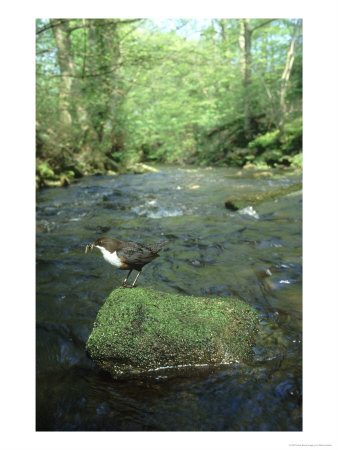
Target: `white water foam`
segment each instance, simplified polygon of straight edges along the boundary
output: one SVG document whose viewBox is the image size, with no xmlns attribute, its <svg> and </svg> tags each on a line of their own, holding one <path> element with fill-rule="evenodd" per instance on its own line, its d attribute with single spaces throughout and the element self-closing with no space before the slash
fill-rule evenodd
<svg viewBox="0 0 338 450">
<path fill-rule="evenodd" d="M 157 206 L 157 199 L 152 199 L 139 206 L 132 208 L 132 211 L 136 213 L 137 215 L 142 216 L 148 217 L 154 219 L 159 219 L 165 217 L 183 216 L 183 210 L 176 208 L 169 208 L 161 207 Z"/>
<path fill-rule="evenodd" d="M 238 211 L 240 215 L 247 215 L 256 219 L 258 219 L 260 218 L 258 214 L 253 208 L 252 206 L 248 206 Z"/>
</svg>

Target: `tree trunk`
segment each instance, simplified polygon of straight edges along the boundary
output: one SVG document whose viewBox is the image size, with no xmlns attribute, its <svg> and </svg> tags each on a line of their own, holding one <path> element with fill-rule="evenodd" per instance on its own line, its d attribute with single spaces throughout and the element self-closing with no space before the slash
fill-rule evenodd
<svg viewBox="0 0 338 450">
<path fill-rule="evenodd" d="M 221 32 L 222 42 L 225 42 L 227 39 L 227 32 L 226 28 L 227 24 L 227 19 L 216 19 L 221 29 Z"/>
<path fill-rule="evenodd" d="M 251 48 L 252 35 L 254 31 L 272 22 L 275 19 L 269 19 L 261 21 L 254 27 L 250 27 L 250 19 L 239 19 L 240 32 L 239 37 L 239 44 L 241 51 L 241 58 L 240 62 L 243 80 L 244 96 L 244 131 L 247 141 L 251 140 L 253 136 L 251 103 L 251 67 L 252 65 Z"/>
<path fill-rule="evenodd" d="M 76 67 L 72 53 L 71 47 L 69 26 L 69 22 L 62 22 L 58 19 L 51 19 L 51 23 L 57 47 L 57 59 L 60 69 L 61 75 L 59 89 L 59 115 L 60 129 L 63 137 L 68 138 L 74 134 L 74 130 L 72 126 L 74 123 L 74 119 L 72 115 L 72 103 L 74 106 L 74 110 L 76 114 L 77 123 L 80 129 L 80 138 L 77 143 L 79 147 L 83 145 L 89 133 L 93 132 L 88 114 L 86 110 L 82 105 L 81 89 L 77 75 Z"/>
<path fill-rule="evenodd" d="M 121 83 L 119 70 L 122 64 L 123 59 L 123 55 L 121 47 L 121 41 L 119 36 L 117 23 L 105 34 L 105 41 L 107 49 L 111 56 L 111 74 L 109 80 L 110 100 L 108 104 L 108 109 L 103 131 L 103 139 L 107 142 L 109 142 L 109 153 L 120 152 L 123 150 L 124 140 L 122 129 L 122 124 L 118 122 L 121 115 L 121 108 L 124 101 L 124 97 L 121 93 L 120 84 Z"/>
<path fill-rule="evenodd" d="M 71 101 L 72 81 L 69 60 L 70 47 L 69 36 L 63 32 L 63 28 L 61 23 L 59 24 L 59 19 L 51 19 L 50 21 L 55 39 L 57 48 L 57 59 L 61 73 L 61 77 L 59 87 L 59 119 L 60 131 L 63 138 L 71 136 L 72 117 L 71 112 Z"/>
<path fill-rule="evenodd" d="M 239 45 L 241 50 L 241 68 L 243 80 L 244 96 L 244 131 L 247 141 L 251 140 L 252 135 L 251 116 L 250 83 L 251 85 L 251 40 L 252 30 L 250 30 L 250 19 L 240 19 L 239 23 L 240 25 Z"/>
<path fill-rule="evenodd" d="M 295 57 L 295 47 L 296 39 L 300 25 L 300 21 L 297 21 L 294 27 L 293 35 L 291 39 L 289 51 L 288 50 L 285 67 L 283 72 L 281 80 L 280 95 L 280 110 L 279 127 L 281 132 L 284 133 L 284 129 L 286 113 L 287 111 L 285 98 L 290 77 Z"/>
</svg>

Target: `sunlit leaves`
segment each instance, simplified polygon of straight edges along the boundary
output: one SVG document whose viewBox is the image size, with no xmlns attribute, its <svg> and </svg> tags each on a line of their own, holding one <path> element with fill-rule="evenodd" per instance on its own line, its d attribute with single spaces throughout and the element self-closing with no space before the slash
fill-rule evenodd
<svg viewBox="0 0 338 450">
<path fill-rule="evenodd" d="M 74 91 L 69 102 L 70 114 L 74 115 L 72 134 L 64 145 L 72 148 L 80 155 L 84 148 L 76 148 L 77 142 L 86 142 L 88 161 L 94 155 L 96 161 L 107 156 L 120 162 L 142 158 L 166 161 L 180 161 L 194 156 L 200 160 L 217 162 L 226 155 L 239 154 L 236 149 L 249 146 L 243 135 L 243 120 L 245 96 L 250 96 L 250 104 L 253 121 L 253 140 L 258 136 L 267 136 L 277 130 L 280 84 L 289 44 L 295 22 L 291 20 L 251 19 L 250 25 L 253 30 L 251 45 L 251 78 L 249 90 L 244 88 L 239 41 L 239 19 L 211 19 L 199 20 L 177 19 L 168 20 L 76 19 L 59 19 L 68 21 L 71 46 L 68 50 L 75 65 L 78 90 Z M 52 135 L 55 142 L 60 134 L 59 123 L 59 105 L 60 69 L 57 63 L 57 50 L 49 20 L 37 19 L 37 32 L 37 116 L 40 133 Z M 300 34 L 286 99 L 288 110 L 287 123 L 301 115 L 302 66 Z M 79 103 L 86 112 L 94 133 L 83 135 L 74 113 Z M 286 125 L 285 129 L 294 137 L 282 143 L 282 150 L 289 152 L 292 145 L 299 145 L 299 126 L 295 133 Z"/>
</svg>

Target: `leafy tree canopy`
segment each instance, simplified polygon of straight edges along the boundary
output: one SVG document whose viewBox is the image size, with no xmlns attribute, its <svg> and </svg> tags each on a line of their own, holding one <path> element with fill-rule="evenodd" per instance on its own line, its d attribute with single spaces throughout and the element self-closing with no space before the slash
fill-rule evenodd
<svg viewBox="0 0 338 450">
<path fill-rule="evenodd" d="M 261 160 L 264 152 L 274 150 L 272 157 L 264 159 L 269 165 L 292 164 L 292 157 L 301 153 L 302 69 L 302 42 L 301 21 L 294 19 L 214 19 L 196 20 L 180 19 L 164 20 L 126 19 L 37 19 L 36 24 L 36 81 L 37 157 L 39 162 L 46 161 L 57 174 L 67 169 L 80 174 L 96 170 L 121 170 L 135 161 L 152 161 L 240 165 Z"/>
</svg>

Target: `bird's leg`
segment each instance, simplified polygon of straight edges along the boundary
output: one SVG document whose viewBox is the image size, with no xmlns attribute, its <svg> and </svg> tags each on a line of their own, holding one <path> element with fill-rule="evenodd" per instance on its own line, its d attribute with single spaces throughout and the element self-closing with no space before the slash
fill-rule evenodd
<svg viewBox="0 0 338 450">
<path fill-rule="evenodd" d="M 132 285 L 130 286 L 133 287 L 134 287 L 136 283 L 136 282 L 139 277 L 141 273 L 141 271 L 139 271 Z"/>
<path fill-rule="evenodd" d="M 124 281 L 123 282 L 123 286 L 126 287 L 127 285 L 127 281 L 133 269 L 131 269 L 128 274 Z"/>
</svg>

